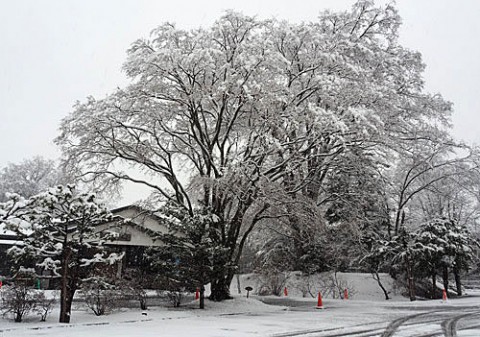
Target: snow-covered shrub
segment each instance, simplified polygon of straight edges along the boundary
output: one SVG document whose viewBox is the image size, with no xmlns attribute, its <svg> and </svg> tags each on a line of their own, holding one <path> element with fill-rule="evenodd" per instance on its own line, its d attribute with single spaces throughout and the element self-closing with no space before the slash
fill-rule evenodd
<svg viewBox="0 0 480 337">
<path fill-rule="evenodd" d="M 148 297 L 145 289 L 160 289 L 162 285 L 161 279 L 156 275 L 152 273 L 143 265 L 142 265 L 137 268 L 126 269 L 123 276 L 122 280 L 120 284 L 120 288 L 125 295 L 125 299 L 126 298 L 138 301 L 141 309 L 143 310 L 147 310 L 147 301 Z"/>
<path fill-rule="evenodd" d="M 330 297 L 334 299 L 338 298 L 343 300 L 345 288 L 347 289 L 349 298 L 353 298 L 357 292 L 353 285 L 341 277 L 338 276 L 337 273 L 323 273 L 314 275 L 306 276 L 311 279 L 307 282 L 310 284 L 310 289 L 312 289 L 316 292 L 314 292 L 314 298 L 319 290 L 324 297 Z"/>
<path fill-rule="evenodd" d="M 270 295 L 281 296 L 282 293 L 287 282 L 291 275 L 291 272 L 277 272 L 271 271 L 273 272 L 268 272 L 264 273 L 259 276 L 260 282 L 260 286 L 257 292 L 259 296 L 260 295 Z"/>
<path fill-rule="evenodd" d="M 24 285 L 20 284 L 14 284 L 7 286 L 3 287 L 1 292 L 2 302 L 2 312 L 3 316 L 13 315 L 14 321 L 16 322 L 20 322 L 35 308 L 36 304 L 36 300 L 34 290 Z"/>
<path fill-rule="evenodd" d="M 302 293 L 302 297 L 306 297 L 309 296 L 313 298 L 317 297 L 317 291 L 316 281 L 314 275 L 312 275 L 306 274 L 298 280 L 297 286 L 296 286 L 298 290 Z"/>
<path fill-rule="evenodd" d="M 121 298 L 119 291 L 115 290 L 114 286 L 103 279 L 99 277 L 95 277 L 85 281 L 82 285 L 81 291 L 84 296 L 85 302 L 88 308 L 93 311 L 96 316 L 101 316 L 109 313 L 116 308 L 117 308 L 119 299 Z"/>
<path fill-rule="evenodd" d="M 181 290 L 177 291 L 164 291 L 158 292 L 160 296 L 165 296 L 172 305 L 176 308 L 180 307 L 182 304 L 186 302 L 190 294 L 190 293 L 184 291 L 184 290 Z"/>
<path fill-rule="evenodd" d="M 131 288 L 131 296 L 139 302 L 141 311 L 142 310 L 147 310 L 147 299 L 148 297 L 146 292 L 145 289 L 144 289 L 140 287 L 133 287 L 135 288 Z"/>
<path fill-rule="evenodd" d="M 48 298 L 43 291 L 36 291 L 34 295 L 35 305 L 36 303 L 34 311 L 39 315 L 42 322 L 45 322 L 47 317 L 52 311 L 55 305 L 56 301 L 56 294 L 52 297 Z"/>
</svg>

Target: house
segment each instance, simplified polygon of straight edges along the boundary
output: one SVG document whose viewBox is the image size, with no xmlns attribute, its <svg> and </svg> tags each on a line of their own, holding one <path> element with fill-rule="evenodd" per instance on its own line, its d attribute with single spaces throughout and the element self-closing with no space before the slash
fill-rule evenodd
<svg viewBox="0 0 480 337">
<path fill-rule="evenodd" d="M 10 274 L 11 264 L 6 251 L 15 245 L 20 245 L 23 243 L 18 240 L 17 236 L 12 232 L 8 231 L 0 224 L 0 281 L 2 278 L 2 276 L 6 276 Z"/>
<path fill-rule="evenodd" d="M 159 247 L 163 245 L 162 241 L 155 238 L 160 233 L 166 233 L 167 229 L 159 216 L 136 205 L 130 205 L 110 211 L 116 218 L 110 222 L 101 224 L 96 227 L 97 232 L 103 232 L 107 231 L 114 232 L 118 234 L 117 238 L 111 241 L 106 242 L 105 245 L 125 254 L 121 265 L 120 263 L 117 275 L 121 275 L 122 268 L 134 268 L 140 265 L 145 249 L 152 247 Z"/>
<path fill-rule="evenodd" d="M 156 239 L 157 233 L 166 233 L 167 229 L 159 216 L 140 207 L 135 205 L 129 205 L 111 211 L 114 216 L 112 221 L 100 224 L 96 226 L 96 232 L 100 234 L 107 231 L 119 234 L 114 240 L 106 242 L 105 245 L 119 252 L 125 253 L 122 262 L 118 264 L 117 275 L 120 276 L 125 268 L 134 268 L 140 265 L 142 261 L 144 251 L 150 247 L 158 247 L 163 245 L 162 241 Z M 18 239 L 14 232 L 6 230 L 4 226 L 0 225 L 0 277 L 10 276 L 11 263 L 7 255 L 7 250 L 13 246 L 23 244 Z"/>
</svg>

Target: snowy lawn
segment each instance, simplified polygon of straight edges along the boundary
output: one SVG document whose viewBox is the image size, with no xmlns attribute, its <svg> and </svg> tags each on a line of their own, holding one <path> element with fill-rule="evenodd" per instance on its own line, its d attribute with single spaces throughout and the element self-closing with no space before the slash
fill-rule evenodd
<svg viewBox="0 0 480 337">
<path fill-rule="evenodd" d="M 103 336 L 107 335 L 122 336 L 192 336 L 239 336 L 258 335 L 265 336 L 306 329 L 330 328 L 369 322 L 377 319 L 370 311 L 364 315 L 363 305 L 351 305 L 347 310 L 341 309 L 344 303 L 332 300 L 326 301 L 325 306 L 331 308 L 324 310 L 314 310 L 315 302 L 313 300 L 310 311 L 295 311 L 284 307 L 267 305 L 254 298 L 235 298 L 234 300 L 217 303 L 207 302 L 207 310 L 193 309 L 189 306 L 178 309 L 154 307 L 147 311 L 147 316 L 142 315 L 142 311 L 134 309 L 125 310 L 114 312 L 109 315 L 97 317 L 84 310 L 73 311 L 71 324 L 64 324 L 56 323 L 58 316 L 58 311 L 53 312 L 45 323 L 38 322 L 38 317 L 31 316 L 25 323 L 17 323 L 4 319 L 0 321 L 2 334 L 0 336 L 73 336 Z"/>
<path fill-rule="evenodd" d="M 91 337 L 100 336 L 143 336 L 175 336 L 222 337 L 255 336 L 285 337 L 313 331 L 316 337 L 331 333 L 349 333 L 353 336 L 360 336 L 362 331 L 372 330 L 380 336 L 389 323 L 399 318 L 426 312 L 447 310 L 454 314 L 467 306 L 479 306 L 480 293 L 475 296 L 449 300 L 445 303 L 439 300 L 410 302 L 392 290 L 393 300 L 388 301 L 382 300 L 383 295 L 375 281 L 367 274 L 340 274 L 356 292 L 349 300 L 332 299 L 327 297 L 323 299 L 324 310 L 316 309 L 317 298 L 305 297 L 298 291 L 300 280 L 294 276 L 288 281 L 289 296 L 276 297 L 272 296 L 264 297 L 252 296 L 247 300 L 245 290 L 232 300 L 216 303 L 206 300 L 206 310 L 197 309 L 199 303 L 194 301 L 176 309 L 164 306 L 151 306 L 144 313 L 139 309 L 123 309 L 115 311 L 108 315 L 97 317 L 87 310 L 82 302 L 75 302 L 70 325 L 58 323 L 58 306 L 45 322 L 39 322 L 39 318 L 32 314 L 22 323 L 16 323 L 6 318 L 0 318 L 0 337 L 45 336 L 54 337 L 73 336 Z M 241 290 L 247 286 L 258 287 L 257 279 L 252 275 L 242 275 L 240 279 Z M 458 336 L 480 336 L 480 330 L 459 331 Z M 235 295 L 237 291 L 237 283 L 234 279 L 230 292 Z M 407 329 L 394 335 L 409 336 L 412 332 Z M 413 328 L 428 331 L 431 327 L 424 325 Z M 277 305 L 268 305 L 261 302 L 262 300 Z M 391 285 L 387 277 L 386 284 Z"/>
<path fill-rule="evenodd" d="M 237 297 L 233 300 L 219 303 L 206 302 L 207 310 L 194 309 L 189 305 L 179 309 L 160 307 L 153 307 L 146 312 L 148 316 L 142 315 L 142 311 L 135 309 L 117 311 L 105 316 L 97 317 L 83 309 L 75 310 L 72 314 L 72 324 L 57 324 L 58 312 L 53 312 L 46 322 L 40 323 L 34 315 L 24 323 L 15 323 L 6 319 L 0 320 L 0 337 L 41 336 L 86 336 L 90 337 L 99 336 L 178 336 L 233 336 L 285 336 L 292 332 L 310 330 L 315 331 L 339 328 L 346 331 L 360 331 L 373 328 L 384 329 L 389 322 L 396 318 L 412 314 L 432 306 L 451 307 L 478 304 L 478 298 L 468 298 L 453 300 L 443 303 L 439 301 L 418 301 L 413 303 L 402 301 L 375 302 L 359 300 L 342 301 L 329 299 L 324 301 L 325 310 L 314 309 L 316 301 L 290 297 L 281 299 L 289 303 L 298 301 L 299 306 L 286 307 L 265 305 L 255 298 Z"/>
</svg>

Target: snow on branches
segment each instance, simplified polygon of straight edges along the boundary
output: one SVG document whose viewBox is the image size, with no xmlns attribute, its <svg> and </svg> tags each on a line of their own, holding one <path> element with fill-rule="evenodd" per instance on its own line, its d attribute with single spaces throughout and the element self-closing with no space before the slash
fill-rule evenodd
<svg viewBox="0 0 480 337">
<path fill-rule="evenodd" d="M 128 51 L 124 69 L 131 83 L 102 99 L 89 98 L 76 104 L 73 112 L 62 121 L 61 134 L 55 142 L 62 147 L 64 168 L 101 189 L 116 188 L 123 182 L 131 182 L 149 187 L 158 200 L 172 202 L 184 208 L 192 218 L 199 206 L 208 209 L 221 220 L 215 225 L 222 234 L 219 245 L 230 252 L 228 265 L 238 263 L 244 244 L 258 221 L 268 218 L 272 204 L 286 214 L 289 225 L 298 227 L 294 200 L 308 199 L 309 204 L 331 211 L 337 204 L 351 205 L 344 200 L 361 200 L 353 205 L 363 209 L 334 213 L 353 214 L 364 219 L 338 218 L 338 223 L 361 221 L 368 224 L 385 221 L 385 216 L 369 219 L 383 201 L 384 174 L 394 157 L 404 155 L 418 143 L 444 143 L 450 140 L 447 130 L 450 124 L 451 104 L 438 95 L 433 96 L 423 91 L 423 65 L 420 53 L 404 48 L 398 41 L 399 16 L 394 6 L 376 7 L 372 1 L 360 0 L 348 11 L 339 13 L 325 12 L 315 22 L 293 23 L 276 20 L 263 20 L 228 11 L 209 28 L 183 30 L 168 22 L 152 31 L 150 38 L 137 40 Z M 366 186 L 375 185 L 373 202 L 365 195 L 371 192 L 364 188 L 335 188 L 335 180 L 353 186 L 364 171 L 374 183 L 360 182 Z M 227 276 L 220 283 L 228 283 L 233 274 L 225 270 Z M 274 198 L 283 195 L 282 205 Z M 330 221 L 323 210 L 325 222 Z M 228 298 L 228 292 L 218 296 Z"/>
<path fill-rule="evenodd" d="M 18 259 L 28 257 L 38 262 L 37 266 L 48 270 L 61 279 L 61 322 L 68 322 L 73 295 L 80 284 L 86 271 L 86 267 L 96 263 L 109 264 L 115 263 L 122 257 L 105 250 L 104 243 L 112 237 L 107 233 L 100 233 L 95 230 L 96 225 L 114 220 L 112 214 L 101 204 L 97 202 L 95 195 L 86 193 L 77 193 L 73 185 L 55 187 L 26 199 L 20 197 L 16 195 L 9 195 L 10 199 L 0 205 L 2 220 L 8 229 L 16 233 L 22 241 L 22 245 L 11 248 L 9 253 Z"/>
</svg>

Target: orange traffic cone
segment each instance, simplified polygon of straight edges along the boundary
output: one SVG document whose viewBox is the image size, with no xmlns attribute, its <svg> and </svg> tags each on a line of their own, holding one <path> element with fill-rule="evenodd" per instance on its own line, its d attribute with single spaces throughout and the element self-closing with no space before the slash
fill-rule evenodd
<svg viewBox="0 0 480 337">
<path fill-rule="evenodd" d="M 348 300 L 348 289 L 344 289 L 344 300 Z"/>
<path fill-rule="evenodd" d="M 445 303 L 447 300 L 447 293 L 445 289 L 443 289 L 442 295 L 442 299 Z"/>
<path fill-rule="evenodd" d="M 324 309 L 323 304 L 321 293 L 319 291 L 318 296 L 318 300 L 316 309 Z"/>
<path fill-rule="evenodd" d="M 288 296 L 288 291 L 287 287 L 284 287 L 284 295 L 287 296 Z"/>
<path fill-rule="evenodd" d="M 196 288 L 195 296 L 195 300 L 198 300 L 200 296 L 199 292 L 199 288 Z"/>
</svg>

